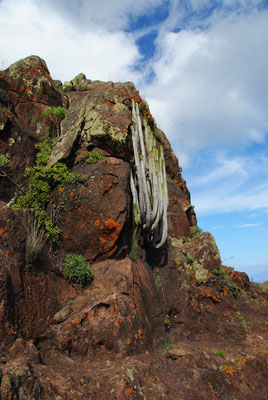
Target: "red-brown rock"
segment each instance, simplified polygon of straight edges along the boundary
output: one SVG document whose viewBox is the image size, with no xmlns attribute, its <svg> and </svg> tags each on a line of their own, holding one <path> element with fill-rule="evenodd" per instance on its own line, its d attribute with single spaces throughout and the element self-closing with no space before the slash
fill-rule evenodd
<svg viewBox="0 0 268 400">
<path fill-rule="evenodd" d="M 11 159 L 5 171 L 27 190 L 26 182 L 23 177 L 25 167 L 34 165 L 36 152 L 33 144 L 49 135 L 49 125 L 41 114 L 46 106 L 70 105 L 67 116 L 62 125 L 62 133 L 53 149 L 48 165 L 52 166 L 59 161 L 65 163 L 76 175 L 75 184 L 60 188 L 52 193 L 47 210 L 61 229 L 59 240 L 55 243 L 48 241 L 30 258 L 27 237 L 32 228 L 33 211 L 5 209 L 5 204 L 13 195 L 15 190 L 6 177 L 0 177 L 0 320 L 0 398 L 4 400 L 19 399 L 23 400 L 134 399 L 187 399 L 202 400 L 209 399 L 263 400 L 268 398 L 267 383 L 267 338 L 267 289 L 250 283 L 246 274 L 237 272 L 229 267 L 223 267 L 215 241 L 209 233 L 193 234 L 191 227 L 196 225 L 196 217 L 190 202 L 190 195 L 179 169 L 177 160 L 164 134 L 158 130 L 157 141 L 163 144 L 167 167 L 169 199 L 168 219 L 169 235 L 167 243 L 160 249 L 153 249 L 140 239 L 136 262 L 128 257 L 133 229 L 129 175 L 132 153 L 130 132 L 132 99 L 139 103 L 141 115 L 146 119 L 153 130 L 157 128 L 147 105 L 131 83 L 93 82 L 81 74 L 73 80 L 67 100 L 57 91 L 44 62 L 37 57 L 30 57 L 15 64 L 0 74 L 0 151 Z M 77 285 L 64 278 L 64 258 L 70 252 L 83 255 L 90 264 L 94 274 L 92 285 Z M 93 149 L 106 157 L 89 165 L 82 154 Z M 30 117 L 32 112 L 36 113 L 35 123 Z"/>
</svg>

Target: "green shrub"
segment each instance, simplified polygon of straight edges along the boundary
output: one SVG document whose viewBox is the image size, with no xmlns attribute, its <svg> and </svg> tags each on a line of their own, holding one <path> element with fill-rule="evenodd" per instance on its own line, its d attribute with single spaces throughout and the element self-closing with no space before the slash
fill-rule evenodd
<svg viewBox="0 0 268 400">
<path fill-rule="evenodd" d="M 94 278 L 93 273 L 90 267 L 90 266 L 82 255 L 72 254 L 74 253 L 71 253 L 67 254 L 65 259 L 64 276 L 69 279 L 74 283 L 85 284 L 89 284 L 93 279 Z"/>
<path fill-rule="evenodd" d="M 51 115 L 55 117 L 60 120 L 64 119 L 66 115 L 67 111 L 65 108 L 61 107 L 49 107 L 43 112 L 43 116 L 47 117 Z"/>
<path fill-rule="evenodd" d="M 101 152 L 94 149 L 92 151 L 84 150 L 86 151 L 81 150 L 77 152 L 77 157 L 79 161 L 85 162 L 89 164 L 92 164 L 105 159 L 105 157 Z"/>
<path fill-rule="evenodd" d="M 223 351 L 215 351 L 214 354 L 217 355 L 218 355 L 224 358 L 225 356 L 225 352 Z"/>
<path fill-rule="evenodd" d="M 9 160 L 5 155 L 1 154 L 0 155 L 0 167 L 2 166 L 6 166 L 4 165 L 8 164 Z"/>
<path fill-rule="evenodd" d="M 166 314 L 164 320 L 164 324 L 167 330 L 169 330 L 171 327 L 171 322 L 169 316 L 169 314 Z"/>
<path fill-rule="evenodd" d="M 238 296 L 239 295 L 239 291 L 237 286 L 236 284 L 232 284 L 231 290 L 233 295 L 236 300 Z"/>
<path fill-rule="evenodd" d="M 201 233 L 204 231 L 202 229 L 197 226 L 191 228 L 192 234 L 196 235 Z"/>
<path fill-rule="evenodd" d="M 56 135 L 59 136 L 60 136 L 60 122 L 65 118 L 67 111 L 65 108 L 61 107 L 49 107 L 43 112 L 43 116 L 50 119 L 52 123 L 56 129 Z"/>
<path fill-rule="evenodd" d="M 28 177 L 28 190 L 26 194 L 19 195 L 13 208 L 20 208 L 25 209 L 32 208 L 36 211 L 36 215 L 39 225 L 45 227 L 47 238 L 54 240 L 56 240 L 60 231 L 58 227 L 55 226 L 44 210 L 50 199 L 51 192 L 64 186 L 74 183 L 75 179 L 74 174 L 70 172 L 65 164 L 58 162 L 51 166 L 47 166 L 46 164 L 50 156 L 55 141 L 47 140 L 40 143 L 36 146 L 39 150 L 36 159 L 36 165 L 30 168 L 27 168 L 25 172 L 25 176 Z"/>
<path fill-rule="evenodd" d="M 212 272 L 213 275 L 220 280 L 228 280 L 228 277 L 225 271 L 221 265 L 218 269 L 214 269 Z"/>
</svg>

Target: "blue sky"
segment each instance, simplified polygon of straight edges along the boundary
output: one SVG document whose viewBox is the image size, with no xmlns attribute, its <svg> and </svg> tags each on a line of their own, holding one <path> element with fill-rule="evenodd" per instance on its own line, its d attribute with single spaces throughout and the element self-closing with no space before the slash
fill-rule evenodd
<svg viewBox="0 0 268 400">
<path fill-rule="evenodd" d="M 139 0 L 97 0 L 11 0 L 0 0 L 0 67 L 4 68 L 21 58 L 34 54 L 44 58 L 54 79 L 69 80 L 82 71 L 91 79 L 122 81 L 133 81 L 149 104 L 151 111 L 159 126 L 166 134 L 178 158 L 192 196 L 200 227 L 213 233 L 221 253 L 223 263 L 248 273 L 250 278 L 260 282 L 268 279 L 268 70 L 268 0 Z"/>
</svg>

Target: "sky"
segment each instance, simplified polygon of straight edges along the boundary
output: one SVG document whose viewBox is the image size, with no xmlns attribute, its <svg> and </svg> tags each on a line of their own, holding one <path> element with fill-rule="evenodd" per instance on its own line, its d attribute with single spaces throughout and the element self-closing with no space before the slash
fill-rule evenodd
<svg viewBox="0 0 268 400">
<path fill-rule="evenodd" d="M 45 59 L 53 79 L 70 80 L 83 71 L 90 80 L 133 81 L 136 87 L 147 101 L 158 125 L 166 134 L 183 170 L 182 174 L 191 193 L 192 203 L 195 207 L 199 227 L 212 233 L 220 250 L 223 264 L 248 273 L 250 279 L 260 283 L 268 279 L 268 0 L 97 0 L 0 0 L 0 68 L 4 69 L 17 60 L 32 55 L 37 55 Z"/>
</svg>

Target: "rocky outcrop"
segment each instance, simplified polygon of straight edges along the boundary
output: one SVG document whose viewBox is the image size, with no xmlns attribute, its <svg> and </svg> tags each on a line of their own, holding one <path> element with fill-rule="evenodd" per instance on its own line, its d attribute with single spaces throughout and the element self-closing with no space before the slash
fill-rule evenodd
<svg viewBox="0 0 268 400">
<path fill-rule="evenodd" d="M 43 60 L 33 56 L 19 61 L 0 74 L 0 150 L 10 161 L 1 169 L 27 192 L 29 180 L 24 176 L 25 168 L 35 165 L 37 152 L 36 144 L 53 136 L 50 123 L 42 116 L 46 107 L 68 106 L 67 115 L 61 125 L 61 136 L 56 138 L 44 173 L 49 174 L 54 166 L 65 164 L 74 175 L 72 184 L 53 186 L 44 210 L 61 231 L 56 241 L 46 240 L 38 251 L 29 253 L 29 245 L 44 236 L 43 227 L 33 224 L 33 211 L 14 209 L 5 205 L 20 189 L 5 176 L 0 176 L 0 377 L 0 399 L 152 399 L 267 399 L 267 288 L 253 285 L 245 274 L 222 265 L 218 249 L 211 234 L 198 231 L 189 192 L 181 175 L 177 160 L 164 134 L 157 127 L 147 105 L 131 83 L 93 82 L 80 74 L 68 84 L 53 81 Z M 162 144 L 165 155 L 169 198 L 168 219 L 168 241 L 158 250 L 133 234 L 131 195 L 129 179 L 133 157 L 130 127 L 132 123 L 131 100 L 139 104 L 141 116 L 147 120 L 156 137 L 157 145 Z M 82 286 L 64 278 L 65 256 L 69 253 L 81 254 L 90 264 L 94 274 L 93 283 Z M 130 251 L 136 239 L 136 252 Z M 34 111 L 35 119 L 30 118 Z"/>
</svg>

